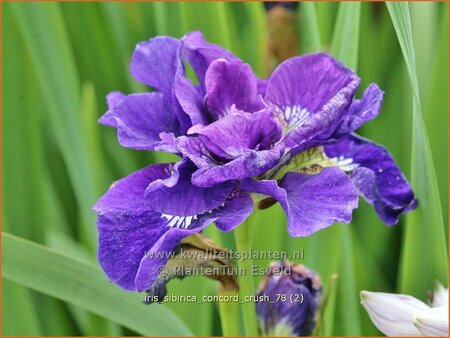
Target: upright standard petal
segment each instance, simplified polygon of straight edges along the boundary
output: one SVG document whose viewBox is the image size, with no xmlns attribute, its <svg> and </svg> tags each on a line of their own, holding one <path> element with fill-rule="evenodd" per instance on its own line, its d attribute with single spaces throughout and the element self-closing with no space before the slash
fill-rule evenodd
<svg viewBox="0 0 450 338">
<path fill-rule="evenodd" d="M 144 93 L 140 94 L 133 94 L 123 97 L 100 118 L 99 122 L 104 125 L 117 128 L 118 139 L 120 144 L 125 147 L 141 150 L 157 150 L 163 148 L 165 143 L 160 136 L 161 133 L 172 133 L 178 136 L 180 133 L 180 127 L 179 122 L 173 110 L 170 98 L 161 93 Z"/>
<path fill-rule="evenodd" d="M 276 199 L 284 209 L 288 219 L 288 230 L 291 236 L 308 236 L 315 232 L 338 222 L 350 223 L 352 216 L 352 212 L 358 205 L 358 194 L 350 178 L 342 171 L 339 168 L 334 167 L 325 169 L 318 174 L 310 175 L 288 172 L 278 184 L 275 180 L 257 181 L 253 181 L 247 180 L 241 183 L 241 188 L 245 190 L 270 196 Z"/>
<path fill-rule="evenodd" d="M 179 68 L 182 67 L 181 52 L 180 48 L 181 44 L 180 40 L 166 36 L 160 36 L 144 41 L 137 44 L 132 56 L 130 69 L 133 76 L 142 83 L 155 88 L 167 94 L 171 93 L 175 77 Z"/>
<path fill-rule="evenodd" d="M 245 193 L 237 191 L 232 191 L 225 201 L 218 207 L 200 214 L 193 214 L 189 216 L 171 215 L 154 211 L 153 204 L 155 202 L 144 197 L 147 188 L 153 181 L 170 179 L 174 164 L 156 164 L 143 169 L 115 183 L 110 189 L 97 203 L 94 208 L 98 216 L 97 222 L 99 233 L 99 242 L 98 257 L 101 265 L 109 279 L 125 289 L 141 291 L 149 289 L 157 278 L 159 273 L 182 238 L 201 231 L 209 224 L 216 221 L 226 230 L 230 230 L 241 223 L 251 212 L 251 198 Z M 237 213 L 238 206 L 244 205 L 244 209 Z"/>
<path fill-rule="evenodd" d="M 366 201 L 373 205 L 378 215 L 382 221 L 388 225 L 393 225 L 397 223 L 400 215 L 406 212 L 413 210 L 417 207 L 417 201 L 411 188 L 406 179 L 390 154 L 385 148 L 355 134 L 352 134 L 335 144 L 324 146 L 325 154 L 334 161 L 350 163 L 357 167 L 351 173 L 353 182 Z"/>
<path fill-rule="evenodd" d="M 415 298 L 408 295 L 394 294 L 375 292 L 362 291 L 360 295 L 362 304 L 368 313 L 372 321 L 381 332 L 387 336 L 420 336 L 421 334 L 413 323 L 415 314 L 428 310 L 430 309 L 426 304 Z"/>
<path fill-rule="evenodd" d="M 321 53 L 306 55 L 289 59 L 283 62 L 274 72 L 270 78 L 265 97 L 266 102 L 271 106 L 284 128 L 286 136 L 284 142 L 290 147 L 294 147 L 307 141 L 320 134 L 329 136 L 338 125 L 342 116 L 349 107 L 360 80 L 352 71 L 327 54 Z"/>
<path fill-rule="evenodd" d="M 187 34 L 181 39 L 183 48 L 183 53 L 186 58 L 196 73 L 198 79 L 204 94 L 205 92 L 205 75 L 208 68 L 213 61 L 217 59 L 233 60 L 238 58 L 233 54 L 222 47 L 206 41 L 201 32 L 196 31 Z"/>
<path fill-rule="evenodd" d="M 232 106 L 234 106 L 238 109 L 248 112 L 253 112 L 261 109 L 263 106 L 257 95 L 257 79 L 249 65 L 239 60 L 234 60 L 228 61 L 224 59 L 218 59 L 211 63 L 205 75 L 206 97 L 206 103 L 209 111 L 215 119 L 219 119 L 229 114 Z"/>
</svg>

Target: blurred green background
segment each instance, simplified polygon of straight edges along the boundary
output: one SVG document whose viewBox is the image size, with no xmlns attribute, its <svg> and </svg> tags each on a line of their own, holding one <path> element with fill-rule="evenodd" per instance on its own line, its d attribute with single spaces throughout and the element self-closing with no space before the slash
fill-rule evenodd
<svg viewBox="0 0 450 338">
<path fill-rule="evenodd" d="M 251 65 L 258 75 L 263 77 L 267 38 L 266 14 L 261 3 L 6 3 L 2 2 L 2 141 L 3 145 L 2 228 L 2 335 L 221 335 L 217 304 L 174 303 L 148 306 L 141 304 L 143 296 L 124 291 L 107 282 L 95 259 L 97 236 L 94 212 L 90 209 L 112 182 L 150 163 L 171 160 L 167 155 L 122 148 L 117 142 L 115 130 L 98 125 L 97 119 L 105 110 L 105 95 L 114 89 L 128 93 L 148 90 L 130 77 L 128 69 L 130 57 L 136 43 L 157 35 L 181 36 L 192 30 L 201 30 L 208 40 L 223 45 Z M 360 133 L 382 143 L 390 150 L 413 185 L 420 200 L 419 210 L 406 217 L 396 226 L 389 229 L 378 220 L 372 208 L 362 200 L 351 225 L 338 224 L 303 239 L 289 238 L 285 226 L 285 217 L 278 205 L 258 213 L 254 232 L 254 250 L 304 251 L 304 259 L 298 261 L 319 272 L 329 297 L 322 335 L 378 335 L 359 303 L 359 290 L 409 293 L 424 300 L 437 278 L 447 285 L 448 89 L 448 3 L 418 3 L 391 5 L 390 10 L 382 3 L 300 3 L 297 12 L 298 54 L 322 50 L 330 51 L 357 72 L 362 79 L 360 93 L 370 82 L 377 82 L 386 93 L 381 115 L 361 129 Z M 169 293 L 196 295 L 216 294 L 218 284 L 199 276 L 169 284 Z M 206 233 L 227 247 L 234 248 L 233 234 L 221 234 L 211 226 Z M 335 272 L 339 276 L 330 291 L 329 280 Z M 264 268 L 270 262 L 260 259 L 254 263 Z"/>
</svg>

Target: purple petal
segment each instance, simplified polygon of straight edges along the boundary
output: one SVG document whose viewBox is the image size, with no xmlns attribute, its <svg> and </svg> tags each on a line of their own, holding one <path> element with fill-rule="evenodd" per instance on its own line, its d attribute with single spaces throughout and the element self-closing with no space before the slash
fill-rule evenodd
<svg viewBox="0 0 450 338">
<path fill-rule="evenodd" d="M 252 199 L 245 193 L 238 196 L 231 196 L 223 206 L 217 209 L 199 216 L 186 228 L 173 228 L 167 231 L 150 250 L 141 261 L 135 281 L 136 287 L 138 291 L 148 290 L 156 280 L 161 267 L 165 265 L 167 261 L 167 255 L 162 255 L 157 253 L 171 253 L 183 238 L 203 230 L 206 226 L 215 221 L 218 227 L 223 231 L 227 231 L 231 230 L 243 222 L 249 216 L 252 211 Z"/>
<path fill-rule="evenodd" d="M 196 31 L 187 34 L 181 39 L 185 57 L 196 73 L 200 84 L 204 93 L 205 85 L 205 75 L 208 68 L 213 61 L 221 58 L 227 60 L 232 60 L 237 59 L 237 57 L 222 47 L 208 42 L 204 38 L 201 32 Z"/>
<path fill-rule="evenodd" d="M 145 193 L 146 199 L 151 202 L 151 206 L 153 210 L 161 213 L 179 216 L 192 216 L 204 213 L 217 208 L 224 203 L 236 184 L 229 181 L 213 187 L 214 188 L 203 188 L 192 185 L 191 180 L 191 175 L 197 168 L 187 159 L 174 165 L 172 176 L 166 179 L 160 179 L 156 180 L 149 185 Z"/>
<path fill-rule="evenodd" d="M 414 196 L 412 189 L 391 155 L 385 148 L 355 134 L 352 134 L 338 143 L 333 145 L 329 145 L 324 148 L 327 156 L 336 159 L 340 161 L 344 160 L 349 161 L 358 166 L 352 173 L 352 178 L 356 187 L 365 200 L 374 206 L 376 211 L 383 222 L 389 225 L 397 224 L 400 214 L 413 210 L 417 207 L 417 201 Z"/>
<path fill-rule="evenodd" d="M 279 160 L 284 152 L 284 147 L 282 144 L 271 149 L 259 151 L 249 150 L 244 151 L 244 153 L 232 161 L 225 164 L 221 164 L 207 168 L 201 168 L 192 175 L 192 180 L 193 184 L 206 187 L 215 185 L 228 180 L 238 179 L 238 180 L 260 175 L 272 168 Z"/>
<path fill-rule="evenodd" d="M 179 243 L 182 238 L 198 232 L 211 223 L 217 221 L 219 228 L 227 231 L 242 223 L 251 212 L 251 199 L 246 193 L 232 192 L 222 206 L 198 215 L 184 217 L 159 213 L 152 210 L 154 201 L 150 201 L 144 197 L 147 187 L 156 180 L 164 180 L 169 178 L 173 169 L 173 164 L 157 164 L 145 168 L 128 176 L 114 184 L 97 203 L 94 208 L 98 216 L 97 222 L 99 234 L 99 240 L 98 259 L 108 278 L 126 290 L 136 290 L 141 291 L 149 289 L 157 278 L 159 269 L 165 265 L 172 251 Z M 189 200 L 185 199 L 182 203 L 189 204 Z"/>
<path fill-rule="evenodd" d="M 204 109 L 203 98 L 199 91 L 193 84 L 191 80 L 181 76 L 177 78 L 175 84 L 175 95 L 179 103 L 183 110 L 189 117 L 192 125 L 200 124 L 205 125 L 209 123 L 209 119 Z"/>
<path fill-rule="evenodd" d="M 234 60 L 228 61 L 224 59 L 218 59 L 211 63 L 205 75 L 205 81 L 207 96 L 207 105 L 208 109 L 215 118 L 218 119 L 229 114 L 231 108 L 234 104 L 237 109 L 249 112 L 253 112 L 259 110 L 263 107 L 262 102 L 258 101 L 257 94 L 257 80 L 250 66 L 238 60 Z"/>
<path fill-rule="evenodd" d="M 360 100 L 353 101 L 349 108 L 348 113 L 344 116 L 336 130 L 334 131 L 333 136 L 337 138 L 356 130 L 365 123 L 375 118 L 379 114 L 381 106 L 383 100 L 384 92 L 379 88 L 377 84 L 373 83 L 368 86 Z"/>
<path fill-rule="evenodd" d="M 146 251 L 148 251 L 160 236 L 167 231 L 162 218 L 156 213 L 149 209 L 144 198 L 144 192 L 149 183 L 156 179 L 161 179 L 169 176 L 171 164 L 157 164 L 136 172 L 114 184 L 97 203 L 94 208 L 98 216 L 97 223 L 99 235 L 98 259 L 108 278 L 123 288 L 129 290 L 135 290 L 134 279 L 138 269 L 140 262 Z"/>
<path fill-rule="evenodd" d="M 127 95 L 117 91 L 113 91 L 115 92 L 110 92 L 106 97 L 108 108 L 108 110 L 110 110 L 114 108 L 122 99 L 126 97 L 126 96 Z"/>
<path fill-rule="evenodd" d="M 180 40 L 170 37 L 164 36 L 160 36 L 149 40 L 141 42 L 137 44 L 132 56 L 130 69 L 133 76 L 139 81 L 147 85 L 155 88 L 167 94 L 171 92 L 178 68 L 182 67 L 181 52 L 180 48 L 181 44 Z"/>
<path fill-rule="evenodd" d="M 225 232 L 231 231 L 236 227 L 244 222 L 249 215 L 253 212 L 253 200 L 247 193 L 239 191 L 241 192 L 233 192 L 230 197 L 224 208 L 219 208 L 215 214 L 219 218 L 215 222 L 216 226 L 221 230 Z"/>
<path fill-rule="evenodd" d="M 197 131 L 200 139 L 205 145 L 207 149 L 216 155 L 228 159 L 232 159 L 237 157 L 245 151 L 250 149 L 257 150 L 269 149 L 270 145 L 281 139 L 281 127 L 278 122 L 274 120 L 269 109 L 251 114 L 237 111 L 236 109 L 232 108 L 229 115 Z"/>
<path fill-rule="evenodd" d="M 216 161 L 212 156 L 209 151 L 203 143 L 198 137 L 190 137 L 182 136 L 177 139 L 177 147 L 183 155 L 187 157 L 199 168 L 208 168 L 212 166 L 216 165 Z"/>
<path fill-rule="evenodd" d="M 283 62 L 274 72 L 270 78 L 265 98 L 280 120 L 288 133 L 284 140 L 285 144 L 291 147 L 297 146 L 320 134 L 329 134 L 336 129 L 341 117 L 346 111 L 359 84 L 360 80 L 352 71 L 327 54 L 320 53 L 306 55 L 289 59 Z"/>
<path fill-rule="evenodd" d="M 160 93 L 143 93 L 141 94 L 132 94 L 123 98 L 111 109 L 100 118 L 99 122 L 104 125 L 117 128 L 119 143 L 123 146 L 140 150 L 151 150 L 164 148 L 164 143 L 160 137 L 160 133 L 172 133 L 176 135 L 180 134 L 178 120 L 173 112 L 170 100 Z"/>
<path fill-rule="evenodd" d="M 213 156 L 198 137 L 179 137 L 177 146 L 183 155 L 191 159 L 199 169 L 192 176 L 192 184 L 202 187 L 210 187 L 228 180 L 233 180 L 246 178 L 259 175 L 272 168 L 279 160 L 284 152 L 284 145 L 280 144 L 271 149 L 258 151 L 254 150 L 246 150 L 236 158 L 229 162 L 225 163 L 217 162 Z"/>
<path fill-rule="evenodd" d="M 265 79 L 260 79 L 258 80 L 257 81 L 257 94 L 262 96 L 263 97 L 265 96 L 267 89 L 269 81 Z"/>
<path fill-rule="evenodd" d="M 308 236 L 317 231 L 338 222 L 350 223 L 352 212 L 358 205 L 358 194 L 351 180 L 344 172 L 337 168 L 328 168 L 315 175 L 308 175 L 290 172 L 286 174 L 279 184 L 275 181 L 246 181 L 241 183 L 242 189 L 271 196 L 278 200 L 286 213 L 288 218 L 288 230 L 291 236 Z"/>
</svg>

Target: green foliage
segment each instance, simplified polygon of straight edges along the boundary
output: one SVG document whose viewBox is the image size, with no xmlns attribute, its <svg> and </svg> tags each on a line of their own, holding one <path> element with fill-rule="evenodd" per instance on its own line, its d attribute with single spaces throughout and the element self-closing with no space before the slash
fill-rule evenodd
<svg viewBox="0 0 450 338">
<path fill-rule="evenodd" d="M 174 303 L 144 306 L 141 295 L 126 292 L 107 281 L 96 261 L 97 236 L 92 205 L 112 182 L 150 163 L 174 160 L 169 156 L 154 152 L 140 152 L 122 148 L 117 142 L 115 130 L 98 125 L 97 120 L 105 110 L 105 94 L 118 89 L 126 93 L 148 90 L 129 75 L 129 60 L 135 44 L 156 35 L 182 36 L 189 30 L 201 29 L 209 40 L 227 47 L 252 66 L 259 77 L 264 75 L 267 34 L 265 11 L 258 2 L 232 3 L 219 2 L 203 3 L 177 2 L 130 3 L 107 2 L 103 3 L 2 3 L 3 162 L 2 247 L 3 335 L 221 335 L 217 304 Z M 362 134 L 386 145 L 411 180 L 421 207 L 390 229 L 379 221 L 372 208 L 361 200 L 351 225 L 338 224 L 306 238 L 292 238 L 287 234 L 285 216 L 278 205 L 257 213 L 254 218 L 254 251 L 284 251 L 288 254 L 303 250 L 305 259 L 296 259 L 319 273 L 329 297 L 321 330 L 322 335 L 371 335 L 377 332 L 359 303 L 358 294 L 362 290 L 411 293 L 425 300 L 436 278 L 447 284 L 447 251 L 448 99 L 448 5 L 443 3 L 387 3 L 326 3 L 302 2 L 298 10 L 299 54 L 326 50 L 359 73 L 363 89 L 371 82 L 377 82 L 386 93 L 381 115 L 361 129 Z M 217 293 L 218 283 L 196 277 L 170 283 L 168 292 L 176 294 L 212 295 Z M 224 234 L 210 226 L 205 233 L 223 245 L 234 249 L 233 234 Z M 269 259 L 253 260 L 260 268 L 269 265 Z M 336 273 L 338 277 L 330 291 L 330 281 Z"/>
<path fill-rule="evenodd" d="M 399 277 L 401 291 L 423 298 L 428 294 L 434 281 L 439 280 L 447 284 L 448 268 L 444 226 L 437 179 L 434 167 L 432 153 L 422 112 L 413 41 L 409 8 L 407 3 L 388 3 L 387 5 L 395 28 L 407 67 L 413 93 L 413 114 L 411 171 L 412 183 L 422 206 L 416 212 L 409 215 L 402 250 L 401 273 Z M 423 278 L 415 278 L 420 274 Z"/>
</svg>

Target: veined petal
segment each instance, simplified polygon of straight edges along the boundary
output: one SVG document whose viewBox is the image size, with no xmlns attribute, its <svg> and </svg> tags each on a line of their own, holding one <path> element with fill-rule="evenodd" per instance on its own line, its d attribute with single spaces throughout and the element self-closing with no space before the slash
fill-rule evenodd
<svg viewBox="0 0 450 338">
<path fill-rule="evenodd" d="M 205 75 L 205 83 L 207 96 L 206 99 L 208 109 L 215 119 L 219 119 L 229 114 L 230 110 L 233 105 L 238 109 L 248 112 L 253 112 L 259 110 L 263 107 L 262 101 L 258 100 L 257 93 L 257 79 L 249 65 L 239 60 L 234 60 L 228 61 L 224 59 L 217 59 L 211 63 Z"/>
<path fill-rule="evenodd" d="M 290 147 L 297 146 L 320 134 L 330 134 L 336 129 L 342 116 L 349 107 L 360 80 L 352 71 L 327 54 L 321 53 L 306 55 L 289 59 L 280 64 L 270 78 L 265 98 L 284 127 L 286 136 L 284 142 Z"/>
<path fill-rule="evenodd" d="M 115 183 L 99 200 L 94 208 L 98 215 L 97 222 L 99 237 L 98 259 L 108 278 L 123 288 L 129 290 L 135 290 L 134 278 L 138 270 L 141 259 L 145 254 L 168 229 L 159 214 L 149 209 L 144 198 L 144 192 L 149 183 L 156 179 L 167 178 L 170 174 L 172 164 L 157 164 L 138 171 Z"/>
<path fill-rule="evenodd" d="M 414 318 L 414 324 L 423 336 L 439 336 L 448 337 L 448 331 L 449 333 L 448 324 L 448 319 L 449 315 L 448 310 L 448 304 L 445 306 L 433 308 L 415 315 Z"/>
<path fill-rule="evenodd" d="M 356 166 L 352 173 L 352 179 L 360 193 L 364 197 L 366 201 L 373 205 L 378 215 L 382 221 L 388 225 L 392 225 L 397 223 L 400 215 L 406 212 L 413 210 L 418 206 L 412 190 L 406 179 L 390 154 L 385 148 L 355 134 L 352 134 L 335 144 L 325 146 L 324 149 L 327 156 L 336 161 L 345 161 Z"/>
<path fill-rule="evenodd" d="M 267 110 L 257 112 L 252 114 L 239 111 L 232 107 L 229 115 L 205 127 L 197 132 L 201 141 L 203 142 L 207 149 L 216 155 L 228 159 L 233 159 L 240 155 L 246 150 L 262 150 L 267 149 L 281 137 L 281 127 L 277 121 L 272 118 L 271 111 Z"/>
<path fill-rule="evenodd" d="M 205 92 L 205 75 L 208 68 L 214 60 L 222 58 L 226 60 L 230 60 L 237 59 L 237 57 L 227 50 L 220 46 L 207 42 L 200 31 L 195 31 L 185 35 L 182 39 L 183 53 L 186 58 L 196 73 L 196 74 L 204 94 Z"/>
<path fill-rule="evenodd" d="M 177 77 L 174 90 L 177 99 L 184 112 L 189 116 L 192 125 L 198 125 L 196 124 L 207 125 L 210 121 L 210 117 L 206 113 L 204 107 L 203 98 L 199 91 L 197 87 L 195 87 L 191 80 L 186 78 L 184 77 Z"/>
<path fill-rule="evenodd" d="M 251 199 L 246 193 L 235 191 L 229 195 L 224 204 L 215 209 L 197 215 L 187 216 L 179 216 L 159 213 L 154 211 L 152 207 L 154 201 L 150 201 L 144 197 L 147 186 L 156 180 L 169 179 L 173 168 L 173 164 L 155 164 L 132 174 L 115 183 L 96 204 L 94 208 L 98 216 L 97 222 L 99 233 L 99 241 L 98 258 L 103 269 L 110 280 L 127 290 L 136 290 L 141 291 L 149 289 L 157 278 L 160 270 L 171 256 L 172 251 L 179 243 L 181 239 L 200 231 L 209 224 L 216 221 L 222 229 L 228 231 L 241 223 L 251 212 Z M 243 205 L 243 209 L 237 212 L 238 208 Z"/>
<path fill-rule="evenodd" d="M 279 160 L 284 152 L 284 146 L 280 144 L 270 149 L 258 151 L 252 150 L 246 150 L 240 155 L 229 162 L 223 164 L 218 163 L 201 168 L 192 175 L 192 180 L 193 184 L 203 187 L 210 187 L 229 180 L 238 180 L 260 175 L 272 168 Z"/>
<path fill-rule="evenodd" d="M 413 323 L 415 313 L 416 314 L 430 309 L 425 303 L 413 297 L 406 295 L 375 292 L 362 291 L 360 295 L 362 304 L 368 313 L 372 321 L 381 332 L 388 336 L 420 336 L 420 333 Z"/>
<path fill-rule="evenodd" d="M 123 97 L 114 104 L 99 120 L 101 124 L 112 127 L 117 128 L 118 132 L 118 139 L 120 144 L 125 147 L 141 150 L 153 150 L 165 145 L 160 136 L 161 132 L 172 133 L 176 135 L 180 134 L 180 127 L 179 122 L 173 111 L 170 99 L 161 93 L 143 93 L 141 94 L 133 94 Z"/>
<path fill-rule="evenodd" d="M 231 195 L 224 205 L 214 210 L 198 216 L 189 226 L 183 227 L 173 227 L 161 236 L 161 237 L 142 259 L 135 280 L 136 287 L 138 291 L 148 290 L 156 280 L 161 267 L 165 265 L 168 259 L 165 255 L 161 256 L 157 252 L 166 252 L 171 253 L 183 238 L 203 230 L 206 226 L 215 221 L 221 230 L 227 231 L 231 230 L 243 222 L 249 216 L 252 211 L 252 203 L 251 199 L 246 193 Z"/>
<path fill-rule="evenodd" d="M 159 36 L 146 41 L 140 42 L 137 44 L 132 56 L 130 71 L 135 78 L 142 83 L 155 88 L 167 94 L 171 93 L 175 77 L 179 68 L 183 67 L 181 57 L 180 49 L 181 44 L 180 40 L 166 36 Z"/>
<path fill-rule="evenodd" d="M 333 137 L 338 138 L 356 130 L 365 123 L 375 118 L 379 113 L 383 100 L 384 92 L 379 88 L 377 84 L 373 83 L 368 86 L 360 100 L 354 100 L 351 104 L 347 113 L 342 119 L 336 129 L 333 133 Z"/>
<path fill-rule="evenodd" d="M 241 189 L 271 196 L 277 200 L 283 208 L 288 218 L 288 230 L 291 236 L 308 236 L 317 231 L 338 222 L 350 223 L 352 216 L 352 211 L 358 206 L 358 195 L 350 178 L 338 168 L 333 167 L 325 169 L 318 174 L 313 175 L 309 175 L 290 172 L 286 174 L 282 180 L 278 183 L 274 180 L 253 181 L 247 180 L 241 183 Z"/>
<path fill-rule="evenodd" d="M 263 97 L 265 96 L 267 89 L 269 81 L 265 79 L 258 79 L 257 82 L 257 94 L 262 96 Z"/>
<path fill-rule="evenodd" d="M 204 213 L 217 208 L 225 203 L 229 195 L 235 186 L 235 182 L 228 181 L 210 188 L 203 188 L 195 186 L 191 183 L 191 175 L 197 169 L 189 159 L 185 159 L 175 165 L 172 171 L 173 173 L 171 177 L 164 179 L 158 179 L 149 184 L 146 190 L 145 195 L 146 199 L 150 202 L 152 210 L 165 214 L 177 216 L 193 216 Z"/>
</svg>

